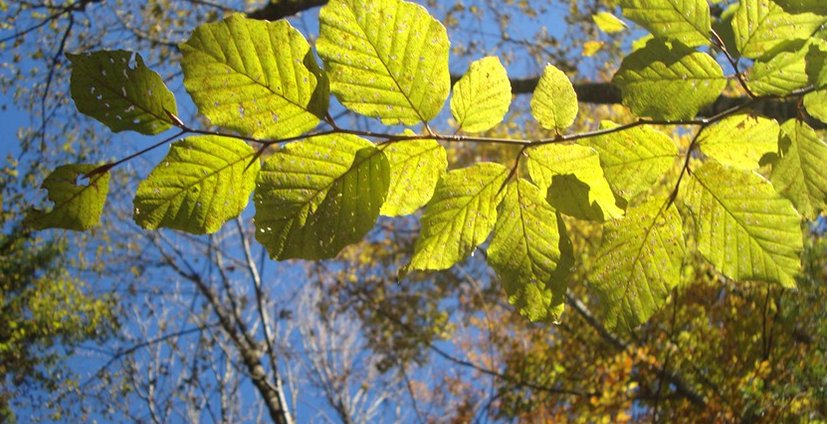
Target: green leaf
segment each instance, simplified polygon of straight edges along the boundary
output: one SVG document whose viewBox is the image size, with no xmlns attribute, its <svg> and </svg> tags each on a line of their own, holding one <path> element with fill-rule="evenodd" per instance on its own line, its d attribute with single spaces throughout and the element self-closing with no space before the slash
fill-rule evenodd
<svg viewBox="0 0 827 424">
<path fill-rule="evenodd" d="M 781 283 L 783 287 L 795 287 L 795 276 L 800 268 L 799 256 L 803 246 L 799 215 L 788 200 L 778 195 L 770 183 L 756 173 L 726 168 L 711 160 L 692 173 L 685 191 L 685 202 L 694 218 L 698 249 L 711 264 L 724 275 L 735 280 L 755 280 Z"/>
<path fill-rule="evenodd" d="M 757 59 L 749 75 L 748 87 L 757 95 L 775 95 L 782 96 L 790 93 L 797 89 L 805 87 L 808 83 L 808 77 L 805 71 L 805 56 L 809 50 L 809 45 L 801 41 L 794 41 L 775 49 L 767 58 Z"/>
<path fill-rule="evenodd" d="M 773 1 L 787 12 L 792 14 L 807 13 L 807 12 L 819 15 L 827 15 L 827 4 L 822 0 L 775 0 Z"/>
<path fill-rule="evenodd" d="M 141 227 L 152 230 L 163 227 L 175 229 L 195 234 L 213 233 L 219 230 L 226 221 L 239 215 L 246 206 L 253 190 L 260 165 L 258 160 L 251 161 L 255 156 L 255 151 L 244 142 L 233 138 L 213 136 L 199 136 L 185 139 L 172 144 L 169 153 L 138 187 L 134 202 L 134 219 Z"/>
<path fill-rule="evenodd" d="M 772 174 L 772 182 L 777 191 L 783 196 L 791 200 L 793 204 L 800 213 L 810 220 L 815 220 L 827 204 L 827 175 L 824 171 L 824 167 L 827 162 L 827 144 L 805 123 L 794 120 L 790 120 L 782 125 L 780 142 L 781 158 L 774 164 Z"/>
<path fill-rule="evenodd" d="M 678 41 L 688 46 L 694 47 L 709 44 L 711 29 L 710 9 L 706 0 L 620 0 L 624 16 L 634 21 L 650 31 L 655 37 Z"/>
<path fill-rule="evenodd" d="M 798 14 L 791 14 L 786 12 L 772 0 L 741 0 L 732 22 L 736 45 L 743 56 L 750 58 L 756 58 L 760 57 L 782 43 L 792 40 L 806 40 L 824 23 L 827 18 L 810 13 Z"/>
<path fill-rule="evenodd" d="M 810 83 L 817 88 L 821 88 L 827 86 L 827 42 L 820 39 L 814 39 L 810 46 L 805 58 L 806 64 L 806 71 Z"/>
<path fill-rule="evenodd" d="M 694 117 L 701 108 L 715 101 L 726 86 L 726 80 L 720 66 L 709 54 L 697 52 L 678 43 L 670 45 L 654 38 L 648 42 L 644 48 L 634 51 L 624 59 L 612 81 L 622 89 L 623 103 L 639 116 L 650 116 L 656 119 L 676 120 Z"/>
<path fill-rule="evenodd" d="M 410 270 L 438 270 L 447 269 L 466 258 L 480 244 L 485 241 L 495 224 L 497 217 L 497 207 L 502 197 L 501 188 L 508 175 L 508 169 L 498 163 L 480 162 L 466 168 L 451 171 L 445 174 L 438 184 L 433 197 L 426 207 L 421 220 L 422 226 L 410 263 L 403 272 Z"/>
<path fill-rule="evenodd" d="M 507 112 L 511 101 L 511 86 L 505 69 L 497 57 L 489 56 L 474 62 L 470 65 L 469 70 L 454 86 L 450 104 L 452 114 L 458 125 L 464 131 L 473 133 L 486 131 L 500 123 Z"/>
<path fill-rule="evenodd" d="M 630 129 L 601 136 L 583 139 L 580 144 L 593 148 L 598 152 L 601 166 L 610 185 L 616 194 L 624 198 L 631 199 L 655 186 L 673 165 L 678 154 L 677 146 L 667 135 L 648 126 L 639 126 Z M 601 125 L 601 129 L 616 128 L 617 124 L 605 120 Z"/>
<path fill-rule="evenodd" d="M 614 331 L 628 331 L 645 322 L 663 306 L 673 288 L 679 285 L 685 250 L 681 219 L 674 205 L 662 210 L 663 201 L 656 200 L 629 209 L 625 218 L 608 223 L 604 228 L 602 244 L 595 256 L 588 278 L 600 298 L 600 303 L 603 307 L 606 327 Z"/>
<path fill-rule="evenodd" d="M 240 15 L 233 15 L 221 21 L 199 26 L 187 42 L 181 44 L 184 85 L 198 108 L 213 124 L 228 128 L 253 137 L 276 139 L 297 136 L 314 128 L 327 111 L 329 94 L 326 78 L 315 61 L 309 45 L 302 35 L 286 21 L 269 22 L 245 18 Z"/>
<path fill-rule="evenodd" d="M 48 191 L 48 199 L 55 204 L 51 210 L 46 212 L 35 209 L 31 209 L 25 218 L 26 224 L 36 229 L 59 228 L 81 231 L 90 229 L 98 225 L 109 189 L 110 172 L 99 172 L 87 179 L 83 176 L 97 169 L 96 165 L 85 164 L 61 165 L 51 173 L 44 181 L 40 187 Z"/>
<path fill-rule="evenodd" d="M 545 68 L 531 99 L 530 105 L 532 114 L 542 127 L 548 129 L 553 129 L 557 131 L 567 129 L 574 121 L 578 111 L 577 97 L 571 82 L 565 74 L 554 66 L 549 64 Z"/>
<path fill-rule="evenodd" d="M 257 240 L 263 244 L 272 258 L 279 260 L 295 258 L 310 259 L 326 259 L 334 256 L 346 245 L 360 241 L 374 225 L 387 193 L 390 175 L 388 162 L 383 153 L 368 141 L 352 135 L 337 134 L 315 137 L 287 145 L 270 156 L 264 163 L 258 177 L 254 199 L 256 206 L 255 222 Z"/>
<path fill-rule="evenodd" d="M 566 278 L 574 261 L 571 244 L 566 234 L 565 225 L 557 213 L 545 200 L 545 193 L 524 178 L 507 184 L 505 197 L 500 204 L 492 241 L 487 251 L 489 263 L 496 272 L 509 296 L 509 302 L 517 307 L 522 315 L 533 321 L 558 321 L 563 310 L 566 290 Z"/>
<path fill-rule="evenodd" d="M 627 26 L 624 22 L 611 13 L 605 11 L 601 11 L 591 16 L 593 20 L 601 31 L 611 34 L 625 30 Z"/>
<path fill-rule="evenodd" d="M 142 57 L 136 53 L 123 50 L 101 51 L 83 54 L 66 54 L 72 64 L 70 91 L 78 110 L 102 122 L 115 132 L 131 130 L 148 135 L 154 135 L 169 129 L 172 125 L 171 120 L 167 113 L 177 114 L 177 106 L 173 95 L 167 88 L 159 75 L 145 66 Z"/>
<path fill-rule="evenodd" d="M 381 119 L 384 124 L 390 125 L 400 123 L 408 125 L 429 121 L 439 113 L 450 91 L 450 77 L 448 65 L 449 43 L 445 28 L 421 6 L 400 0 L 379 0 L 368 2 L 357 0 L 332 0 L 320 10 L 320 37 L 316 46 L 327 67 L 331 83 L 331 90 L 345 107 L 357 113 Z"/>
<path fill-rule="evenodd" d="M 617 207 L 615 198 L 609 185 L 604 177 L 597 152 L 593 148 L 577 145 L 548 144 L 526 150 L 528 157 L 528 169 L 532 179 L 543 191 L 547 191 L 549 203 L 562 213 L 581 219 L 600 221 L 617 218 L 623 216 L 623 210 Z"/>
<path fill-rule="evenodd" d="M 822 88 L 822 89 L 806 94 L 803 98 L 803 105 L 809 114 L 820 121 L 827 123 L 827 88 Z"/>
<path fill-rule="evenodd" d="M 699 137 L 698 143 L 703 153 L 714 158 L 724 165 L 745 170 L 754 170 L 759 168 L 762 157 L 767 154 L 776 152 L 778 144 L 779 124 L 774 120 L 747 114 L 736 114 L 728 117 L 709 127 L 705 128 Z"/>
<path fill-rule="evenodd" d="M 381 209 L 381 214 L 385 216 L 398 216 L 410 214 L 426 204 L 431 198 L 437 184 L 447 167 L 447 158 L 445 149 L 434 140 L 411 140 L 396 142 L 388 145 L 381 150 L 387 158 L 390 168 L 390 182 L 386 200 Z"/>
</svg>

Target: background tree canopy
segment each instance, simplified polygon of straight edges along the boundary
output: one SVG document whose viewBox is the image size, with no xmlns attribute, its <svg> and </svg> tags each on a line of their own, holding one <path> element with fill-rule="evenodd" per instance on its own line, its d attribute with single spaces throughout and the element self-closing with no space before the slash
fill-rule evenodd
<svg viewBox="0 0 827 424">
<path fill-rule="evenodd" d="M 83 419 L 162 421 L 523 421 L 813 421 L 825 420 L 824 243 L 821 239 L 827 184 L 819 168 L 827 159 L 824 131 L 827 79 L 827 10 L 819 2 L 770 0 L 717 1 L 427 2 L 342 0 L 257 2 L 155 1 L 140 4 L 79 0 L 0 3 L 4 21 L 0 38 L 6 134 L 25 115 L 3 172 L 2 313 L 7 328 L 0 336 L 0 410 L 6 419 L 42 420 Z"/>
</svg>

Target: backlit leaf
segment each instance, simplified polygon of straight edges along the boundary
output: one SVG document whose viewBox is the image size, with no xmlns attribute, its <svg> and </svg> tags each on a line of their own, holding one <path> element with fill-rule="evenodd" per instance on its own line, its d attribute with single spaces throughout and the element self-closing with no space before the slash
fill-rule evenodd
<svg viewBox="0 0 827 424">
<path fill-rule="evenodd" d="M 726 80 L 719 64 L 710 56 L 676 43 L 671 46 L 657 39 L 648 41 L 645 47 L 635 51 L 625 57 L 612 81 L 622 89 L 623 104 L 629 107 L 636 115 L 669 120 L 693 118 L 701 108 L 715 101 L 726 86 Z"/>
<path fill-rule="evenodd" d="M 614 195 L 603 174 L 597 151 L 585 146 L 573 145 L 549 144 L 527 150 L 529 172 L 533 181 L 542 190 L 547 192 L 547 199 L 552 206 L 562 213 L 581 219 L 600 221 L 617 218 L 623 215 L 623 210 L 617 207 Z"/>
<path fill-rule="evenodd" d="M 706 0 L 619 0 L 625 16 L 634 21 L 650 31 L 655 37 L 678 41 L 688 46 L 699 46 L 709 44 L 711 29 L 710 9 Z"/>
<path fill-rule="evenodd" d="M 797 89 L 805 87 L 808 83 L 808 77 L 805 71 L 805 56 L 809 50 L 809 44 L 799 41 L 794 41 L 775 50 L 768 59 L 760 59 L 756 61 L 749 75 L 748 87 L 757 95 L 786 95 Z"/>
<path fill-rule="evenodd" d="M 704 154 L 709 155 L 725 165 L 745 170 L 759 169 L 761 158 L 768 153 L 776 153 L 778 145 L 779 124 L 774 120 L 747 114 L 739 114 L 730 116 L 703 130 L 697 142 Z"/>
<path fill-rule="evenodd" d="M 803 98 L 803 105 L 809 114 L 820 121 L 827 123 L 827 87 L 808 93 Z"/>
<path fill-rule="evenodd" d="M 573 123 L 578 111 L 577 97 L 571 82 L 565 74 L 554 66 L 549 64 L 545 68 L 531 99 L 531 110 L 532 114 L 542 127 L 547 129 L 562 130 L 567 128 Z"/>
<path fill-rule="evenodd" d="M 379 0 L 367 2 L 358 0 L 332 0 L 320 10 L 320 37 L 315 46 L 325 62 L 331 83 L 331 90 L 345 107 L 360 114 L 379 118 L 387 125 L 402 123 L 408 125 L 429 121 L 439 113 L 450 91 L 450 77 L 448 65 L 449 43 L 445 28 L 421 6 L 400 0 Z"/>
<path fill-rule="evenodd" d="M 628 331 L 645 322 L 664 305 L 671 291 L 680 281 L 682 264 L 685 254 L 685 248 L 681 218 L 673 205 L 662 211 L 663 201 L 654 200 L 639 206 L 630 207 L 625 218 L 608 223 L 604 229 L 603 240 L 588 274 L 590 282 L 600 297 L 600 302 L 604 309 L 605 324 L 610 329 Z"/>
<path fill-rule="evenodd" d="M 279 260 L 295 258 L 310 259 L 323 259 L 333 257 L 343 248 L 362 239 L 373 226 L 388 191 L 390 169 L 384 154 L 368 141 L 355 136 L 340 134 L 315 137 L 287 145 L 270 156 L 264 163 L 258 177 L 254 199 L 256 206 L 255 222 L 257 239 L 264 245 L 272 258 Z"/>
<path fill-rule="evenodd" d="M 625 23 L 611 13 L 604 11 L 602 11 L 592 15 L 592 19 L 601 31 L 609 34 L 619 32 L 627 28 Z"/>
<path fill-rule="evenodd" d="M 497 207 L 502 197 L 501 188 L 508 174 L 508 169 L 497 163 L 481 162 L 466 168 L 451 171 L 445 174 L 437 186 L 433 197 L 426 207 L 421 220 L 422 227 L 414 249 L 414 253 L 406 270 L 438 270 L 447 269 L 469 256 L 478 245 L 485 241 L 495 224 L 497 216 Z"/>
<path fill-rule="evenodd" d="M 663 178 L 666 173 L 673 165 L 678 155 L 678 150 L 675 144 L 667 135 L 648 126 L 639 126 L 630 129 L 601 136 L 582 139 L 581 144 L 593 148 L 598 152 L 601 166 L 610 185 L 617 194 L 623 198 L 631 199 L 639 194 L 647 191 Z M 609 129 L 618 126 L 610 121 L 603 121 L 600 129 Z"/>
<path fill-rule="evenodd" d="M 252 161 L 256 152 L 247 144 L 237 139 L 213 136 L 199 136 L 185 139 L 172 144 L 169 153 L 138 187 L 134 202 L 134 219 L 141 227 L 149 229 L 170 228 L 195 234 L 214 233 L 228 220 L 237 216 L 243 211 L 255 186 L 256 176 L 260 167 L 259 160 Z"/>
<path fill-rule="evenodd" d="M 453 116 L 460 128 L 467 132 L 482 132 L 492 128 L 501 122 L 508 110 L 511 100 L 511 85 L 505 69 L 497 57 L 487 57 L 471 63 L 468 71 L 454 86 L 450 105 Z"/>
<path fill-rule="evenodd" d="M 792 14 L 786 12 L 772 0 L 741 0 L 733 18 L 732 23 L 737 48 L 743 56 L 751 58 L 758 58 L 780 44 L 792 40 L 806 40 L 824 23 L 827 18 L 810 13 Z"/>
<path fill-rule="evenodd" d="M 729 169 L 711 161 L 692 172 L 685 190 L 685 203 L 694 217 L 696 237 L 699 251 L 716 269 L 729 278 L 740 281 L 749 280 L 776 282 L 785 287 L 795 287 L 795 275 L 799 272 L 802 244 L 801 218 L 788 200 L 778 195 L 770 183 L 754 172 Z"/>
<path fill-rule="evenodd" d="M 774 2 L 783 8 L 786 12 L 795 14 L 800 13 L 805 13 L 807 12 L 820 15 L 827 15 L 827 3 L 822 0 L 774 0 Z"/>
<path fill-rule="evenodd" d="M 819 39 L 814 39 L 810 46 L 805 58 L 806 64 L 806 72 L 808 76 L 809 82 L 818 88 L 827 87 L 827 41 Z"/>
<path fill-rule="evenodd" d="M 109 189 L 110 172 L 97 173 L 88 179 L 82 176 L 98 168 L 94 165 L 84 164 L 62 165 L 50 173 L 40 187 L 48 191 L 48 199 L 55 205 L 48 211 L 43 211 L 32 209 L 28 212 L 25 220 L 26 224 L 36 229 L 59 228 L 81 231 L 90 229 L 98 225 Z"/>
<path fill-rule="evenodd" d="M 114 132 L 131 130 L 148 135 L 154 135 L 169 129 L 172 125 L 167 112 L 177 115 L 177 107 L 173 94 L 167 89 L 160 75 L 146 67 L 139 54 L 123 50 L 101 51 L 83 54 L 66 54 L 72 63 L 70 90 L 78 111 L 93 117 L 106 125 Z"/>
<path fill-rule="evenodd" d="M 187 42 L 181 44 L 184 85 L 198 108 L 213 124 L 232 129 L 253 137 L 275 139 L 297 136 L 314 128 L 326 112 L 329 98 L 327 83 L 304 37 L 286 21 L 269 22 L 245 18 L 240 15 L 232 15 L 224 20 L 199 26 Z"/>
<path fill-rule="evenodd" d="M 489 263 L 496 272 L 509 297 L 509 302 L 517 308 L 522 315 L 533 321 L 558 321 L 563 310 L 566 288 L 566 278 L 573 263 L 573 254 L 571 244 L 566 234 L 565 226 L 557 213 L 545 200 L 545 193 L 524 178 L 507 184 L 505 196 L 499 207 L 493 238 L 487 251 Z"/>
<path fill-rule="evenodd" d="M 381 209 L 381 214 L 385 216 L 398 216 L 410 214 L 426 204 L 431 198 L 437 184 L 447 167 L 447 159 L 445 150 L 440 144 L 433 140 L 411 140 L 392 143 L 382 149 L 389 163 L 390 169 L 390 182 L 386 200 Z"/>
<path fill-rule="evenodd" d="M 814 130 L 805 123 L 794 120 L 790 120 L 782 125 L 781 139 L 779 143 L 782 157 L 773 165 L 772 182 L 777 191 L 783 196 L 791 200 L 796 209 L 807 218 L 812 220 L 816 219 L 827 203 L 827 174 L 824 170 L 827 159 L 827 146 Z"/>
</svg>

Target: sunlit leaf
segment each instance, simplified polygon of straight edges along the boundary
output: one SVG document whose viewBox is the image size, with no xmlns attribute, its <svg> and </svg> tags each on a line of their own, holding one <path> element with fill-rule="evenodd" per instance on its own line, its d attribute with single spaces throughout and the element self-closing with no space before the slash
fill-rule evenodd
<svg viewBox="0 0 827 424">
<path fill-rule="evenodd" d="M 799 41 L 794 41 L 775 50 L 767 60 L 763 58 L 756 61 L 749 75 L 748 87 L 757 95 L 786 95 L 797 89 L 805 87 L 808 83 L 808 77 L 805 71 L 805 56 L 809 50 L 809 44 Z"/>
<path fill-rule="evenodd" d="M 807 94 L 803 98 L 803 104 L 807 112 L 813 117 L 823 122 L 827 123 L 827 88 L 823 88 Z"/>
<path fill-rule="evenodd" d="M 224 20 L 199 26 L 185 43 L 181 44 L 184 85 L 198 108 L 213 124 L 232 129 L 253 137 L 275 139 L 297 136 L 315 127 L 326 112 L 328 103 L 328 84 L 315 60 L 309 45 L 302 35 L 286 21 L 269 22 L 245 18 L 240 15 L 232 15 Z"/>
<path fill-rule="evenodd" d="M 51 173 L 40 186 L 48 191 L 48 199 L 55 205 L 48 211 L 31 209 L 26 217 L 26 224 L 36 229 L 59 228 L 81 231 L 90 229 L 98 225 L 109 189 L 110 176 L 109 172 L 96 173 L 89 178 L 83 177 L 97 168 L 97 166 L 88 164 L 61 165 Z"/>
<path fill-rule="evenodd" d="M 589 57 L 593 56 L 603 47 L 604 43 L 599 41 L 589 40 L 591 41 L 586 41 L 583 45 L 582 55 L 585 57 Z"/>
<path fill-rule="evenodd" d="M 368 141 L 351 135 L 339 134 L 315 137 L 299 142 L 289 144 L 271 155 L 264 163 L 258 177 L 254 199 L 256 206 L 255 222 L 257 239 L 264 245 L 272 258 L 279 260 L 294 258 L 321 259 L 333 257 L 347 245 L 361 240 L 374 224 L 387 194 L 390 175 L 388 162 L 383 153 Z"/>
<path fill-rule="evenodd" d="M 422 227 L 414 249 L 414 253 L 406 270 L 440 270 L 449 268 L 469 256 L 478 245 L 485 241 L 495 224 L 497 216 L 497 207 L 502 197 L 501 188 L 508 174 L 508 169 L 497 163 L 481 162 L 466 168 L 451 171 L 445 174 L 437 186 L 433 197 L 426 207 L 421 220 Z"/>
<path fill-rule="evenodd" d="M 711 160 L 692 172 L 684 193 L 686 204 L 693 216 L 698 249 L 711 264 L 724 275 L 737 281 L 750 280 L 776 282 L 785 287 L 794 287 L 796 275 L 800 268 L 800 253 L 802 249 L 802 231 L 800 227 L 801 218 L 788 200 L 778 195 L 770 183 L 756 173 L 726 168 Z"/>
<path fill-rule="evenodd" d="M 627 27 L 625 23 L 610 12 L 602 11 L 592 15 L 592 19 L 601 31 L 611 34 L 625 30 Z"/>
<path fill-rule="evenodd" d="M 431 120 L 439 113 L 450 91 L 450 77 L 448 65 L 449 43 L 445 28 L 421 6 L 400 0 L 379 0 L 367 2 L 356 0 L 332 0 L 320 10 L 320 37 L 315 46 L 325 62 L 331 83 L 331 90 L 345 107 L 360 114 L 379 118 L 387 125 L 400 123 L 410 125 Z"/>
<path fill-rule="evenodd" d="M 648 41 L 645 47 L 635 51 L 625 57 L 613 80 L 622 90 L 623 104 L 629 107 L 636 115 L 671 120 L 693 118 L 701 108 L 715 101 L 726 86 L 726 80 L 719 64 L 710 56 L 676 43 L 671 46 L 657 39 Z"/>
<path fill-rule="evenodd" d="M 624 16 L 634 21 L 650 31 L 655 37 L 678 41 L 688 46 L 699 46 L 709 44 L 711 29 L 710 9 L 706 0 L 619 0 Z"/>
<path fill-rule="evenodd" d="M 796 14 L 809 12 L 810 13 L 821 15 L 827 15 L 827 3 L 822 0 L 774 0 L 775 3 L 783 8 L 786 12 Z"/>
<path fill-rule="evenodd" d="M 806 40 L 825 22 L 827 18 L 810 13 L 792 14 L 786 12 L 772 0 L 741 0 L 733 18 L 732 23 L 737 48 L 743 56 L 751 58 L 758 58 L 780 44 L 792 40 Z"/>
<path fill-rule="evenodd" d="M 177 106 L 173 95 L 167 88 L 159 75 L 145 66 L 142 57 L 136 53 L 123 50 L 101 51 L 82 54 L 66 54 L 72 63 L 70 90 L 78 111 L 93 117 L 106 125 L 114 132 L 130 130 L 149 135 L 159 134 L 172 126 L 170 116 L 166 113 L 177 114 Z"/>
<path fill-rule="evenodd" d="M 827 144 L 805 123 L 793 119 L 783 124 L 780 143 L 781 157 L 773 167 L 772 182 L 777 191 L 783 196 L 791 200 L 796 209 L 807 218 L 812 220 L 816 219 L 827 203 L 827 173 L 824 168 L 827 163 Z"/>
<path fill-rule="evenodd" d="M 562 130 L 567 128 L 573 123 L 578 111 L 577 97 L 571 82 L 565 74 L 554 66 L 549 64 L 545 68 L 531 99 L 531 110 L 532 114 L 542 127 L 547 129 Z"/>
<path fill-rule="evenodd" d="M 545 200 L 545 193 L 524 178 L 507 184 L 505 196 L 499 207 L 493 238 L 488 249 L 488 262 L 496 272 L 509 297 L 509 302 L 519 310 L 522 315 L 533 321 L 558 321 L 564 307 L 564 298 L 566 291 L 566 278 L 573 263 L 572 248 L 566 233 L 565 226 L 555 210 Z"/>
<path fill-rule="evenodd" d="M 590 282 L 600 297 L 606 326 L 613 330 L 628 331 L 645 322 L 663 306 L 673 288 L 679 284 L 685 249 L 681 218 L 673 205 L 663 210 L 664 201 L 654 200 L 642 205 L 630 208 L 625 218 L 608 223 L 604 229 L 603 240 L 588 274 Z"/>
<path fill-rule="evenodd" d="M 482 132 L 492 128 L 501 122 L 508 110 L 511 100 L 511 85 L 505 69 L 497 57 L 487 57 L 471 63 L 468 71 L 454 86 L 450 105 L 453 116 L 460 128 L 467 132 Z"/>
<path fill-rule="evenodd" d="M 673 165 L 678 154 L 677 146 L 667 135 L 648 126 L 639 126 L 634 128 L 597 137 L 593 137 L 581 140 L 581 144 L 593 148 L 598 152 L 601 166 L 610 185 L 619 196 L 629 199 L 652 188 L 660 180 Z M 608 129 L 618 127 L 610 121 L 603 121 L 600 129 Z"/>
<path fill-rule="evenodd" d="M 139 186 L 134 201 L 134 219 L 142 228 L 153 229 L 164 227 L 196 234 L 215 233 L 228 220 L 239 215 L 246 206 L 253 190 L 260 165 L 258 159 L 251 162 L 256 152 L 247 144 L 237 139 L 213 136 L 200 136 L 185 139 L 172 144 L 169 153 Z"/>
<path fill-rule="evenodd" d="M 745 170 L 753 170 L 759 168 L 762 157 L 767 154 L 776 152 L 778 145 L 779 124 L 774 120 L 747 114 L 737 114 L 728 117 L 705 129 L 698 138 L 698 143 L 703 153 L 712 157 L 725 165 Z"/>
<path fill-rule="evenodd" d="M 390 182 L 386 200 L 381 209 L 381 214 L 385 216 L 398 216 L 410 214 L 426 204 L 431 198 L 437 184 L 447 167 L 447 159 L 445 150 L 440 144 L 433 140 L 412 140 L 393 143 L 382 149 L 390 165 Z"/>
<path fill-rule="evenodd" d="M 603 174 L 597 151 L 586 146 L 572 145 L 548 144 L 527 150 L 529 172 L 533 181 L 542 190 L 547 192 L 547 199 L 552 206 L 562 213 L 578 218 L 596 221 L 602 221 L 623 216 L 623 210 L 617 207 L 614 195 Z"/>
</svg>

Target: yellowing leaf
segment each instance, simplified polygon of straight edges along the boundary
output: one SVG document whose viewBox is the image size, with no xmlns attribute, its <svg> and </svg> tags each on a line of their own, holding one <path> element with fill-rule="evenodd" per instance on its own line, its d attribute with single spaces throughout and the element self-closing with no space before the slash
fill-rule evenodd
<svg viewBox="0 0 827 424">
<path fill-rule="evenodd" d="M 606 33 L 614 33 L 622 31 L 627 28 L 626 24 L 610 12 L 602 11 L 591 16 L 593 20 L 600 30 Z"/>
<path fill-rule="evenodd" d="M 623 198 L 630 199 L 641 193 L 645 192 L 657 184 L 673 165 L 678 155 L 678 150 L 675 144 L 667 135 L 648 126 L 640 126 L 634 128 L 597 137 L 588 138 L 581 141 L 582 145 L 591 147 L 598 152 L 601 166 L 610 185 L 617 194 Z M 618 126 L 610 121 L 605 121 L 601 123 L 601 129 L 609 129 Z"/>
<path fill-rule="evenodd" d="M 169 129 L 172 125 L 167 112 L 177 115 L 177 107 L 173 94 L 167 89 L 160 75 L 146 67 L 141 56 L 136 53 L 123 50 L 99 51 L 86 54 L 66 54 L 72 63 L 70 90 L 76 106 L 79 111 L 92 117 L 107 125 L 114 132 L 131 130 L 148 135 L 154 135 Z"/>
<path fill-rule="evenodd" d="M 799 215 L 788 200 L 778 195 L 772 186 L 765 179 L 753 172 L 729 169 L 711 161 L 692 172 L 684 193 L 684 200 L 694 218 L 698 250 L 718 271 L 728 277 L 738 281 L 751 280 L 776 282 L 785 287 L 795 287 L 795 275 L 800 271 L 800 254 L 803 246 Z"/>
<path fill-rule="evenodd" d="M 777 151 L 779 128 L 778 123 L 774 120 L 747 114 L 736 114 L 728 117 L 705 129 L 698 138 L 698 143 L 702 151 L 725 165 L 745 170 L 754 170 L 760 168 L 760 162 L 763 156 Z"/>
<path fill-rule="evenodd" d="M 654 38 L 648 42 L 645 47 L 635 51 L 625 57 L 613 80 L 622 90 L 623 104 L 629 107 L 636 115 L 670 120 L 693 118 L 701 108 L 715 101 L 726 86 L 726 80 L 719 64 L 708 54 L 695 51 L 677 43 L 670 45 Z"/>
<path fill-rule="evenodd" d="M 59 228 L 81 231 L 90 229 L 98 225 L 108 192 L 110 177 L 109 172 L 98 173 L 87 180 L 84 175 L 96 169 L 95 165 L 83 164 L 62 165 L 51 173 L 44 181 L 41 187 L 47 190 L 49 200 L 55 204 L 52 209 L 46 212 L 35 209 L 30 210 L 25 219 L 26 224 L 36 229 Z"/>
<path fill-rule="evenodd" d="M 387 198 L 381 209 L 381 214 L 385 216 L 398 216 L 410 214 L 426 204 L 431 198 L 438 182 L 444 173 L 447 166 L 447 159 L 445 150 L 440 144 L 433 140 L 412 140 L 393 143 L 381 149 L 390 164 L 390 180 Z"/>
<path fill-rule="evenodd" d="M 453 116 L 462 130 L 473 133 L 486 131 L 500 123 L 507 112 L 511 101 L 511 85 L 505 69 L 497 57 L 487 57 L 472 63 L 467 73 L 455 84 L 450 104 Z"/>
<path fill-rule="evenodd" d="M 583 44 L 583 48 L 582 55 L 585 57 L 590 57 L 595 55 L 602 47 L 605 43 L 598 41 L 591 40 L 587 41 Z"/>
<path fill-rule="evenodd" d="M 213 124 L 225 127 L 253 137 L 275 139 L 297 136 L 314 128 L 327 111 L 328 95 L 327 80 L 316 63 L 309 45 L 302 35 L 286 21 L 269 22 L 233 15 L 222 21 L 198 26 L 187 42 L 181 44 L 184 85 L 198 108 Z"/>
<path fill-rule="evenodd" d="M 786 95 L 797 89 L 805 87 L 809 81 L 805 69 L 805 56 L 809 49 L 809 45 L 799 41 L 795 41 L 773 51 L 769 58 L 762 58 L 756 61 L 749 75 L 748 85 L 753 92 L 758 95 Z"/>
<path fill-rule="evenodd" d="M 782 43 L 792 40 L 806 40 L 826 21 L 827 17 L 816 15 L 811 13 L 791 14 L 786 12 L 772 0 L 741 0 L 733 18 L 732 24 L 735 37 L 736 46 L 743 56 L 750 58 L 758 58 Z"/>
<path fill-rule="evenodd" d="M 827 174 L 824 170 L 827 159 L 827 146 L 814 130 L 805 123 L 794 120 L 790 120 L 782 125 L 780 145 L 781 157 L 773 167 L 772 182 L 777 191 L 783 196 L 790 200 L 799 212 L 807 218 L 812 220 L 816 219 L 827 203 Z"/>
<path fill-rule="evenodd" d="M 827 123 L 827 88 L 822 88 L 822 89 L 812 92 L 806 94 L 803 99 L 803 104 L 807 112 L 813 117 L 823 122 Z"/>
<path fill-rule="evenodd" d="M 189 137 L 173 144 L 168 154 L 139 186 L 134 201 L 134 219 L 142 228 L 155 229 L 162 227 L 171 228 L 195 234 L 214 233 L 228 220 L 239 215 L 247 205 L 260 165 L 258 160 L 251 162 L 256 152 L 248 145 L 238 139 L 212 136 Z"/>
<path fill-rule="evenodd" d="M 288 145 L 271 155 L 264 163 L 258 177 L 254 199 L 256 206 L 255 223 L 257 228 L 256 237 L 268 251 L 271 257 L 278 260 L 295 258 L 310 259 L 323 259 L 333 257 L 343 248 L 362 239 L 375 223 L 388 190 L 390 168 L 384 154 L 368 141 L 352 135 L 339 134 L 314 137 Z"/>
<path fill-rule="evenodd" d="M 629 209 L 625 218 L 608 223 L 604 230 L 603 240 L 588 274 L 589 281 L 599 295 L 607 328 L 614 330 L 629 331 L 646 321 L 663 306 L 673 288 L 679 284 L 685 249 L 681 218 L 673 205 L 662 211 L 663 201 L 654 200 Z"/>
<path fill-rule="evenodd" d="M 522 315 L 533 321 L 558 321 L 563 310 L 566 288 L 566 278 L 573 263 L 572 248 L 566 234 L 565 226 L 557 213 L 545 200 L 545 193 L 524 178 L 507 184 L 505 196 L 500 205 L 493 238 L 488 249 L 488 262 L 496 272 L 509 297 L 509 302 L 517 307 Z"/>
<path fill-rule="evenodd" d="M 565 74 L 554 66 L 549 64 L 545 68 L 531 99 L 531 113 L 543 128 L 559 131 L 567 128 L 573 123 L 578 111 L 577 97 L 571 82 Z"/>
<path fill-rule="evenodd" d="M 445 28 L 421 6 L 400 0 L 377 0 L 368 2 L 357 0 L 332 0 L 320 10 L 320 37 L 316 45 L 319 54 L 325 62 L 331 83 L 331 90 L 345 107 L 360 114 L 379 118 L 387 125 L 402 123 L 408 125 L 429 121 L 439 113 L 450 91 L 450 77 L 448 65 L 449 43 Z"/>
<path fill-rule="evenodd" d="M 617 207 L 614 195 L 609 185 L 604 177 L 597 152 L 589 147 L 574 145 L 549 144 L 528 149 L 528 168 L 532 179 L 540 189 L 547 192 L 547 199 L 552 206 L 562 213 L 581 219 L 601 221 L 617 218 L 623 216 L 623 210 Z"/>
<path fill-rule="evenodd" d="M 422 227 L 414 248 L 414 253 L 406 270 L 440 270 L 449 268 L 469 256 L 478 245 L 485 241 L 494 226 L 497 216 L 497 207 L 502 197 L 500 190 L 508 174 L 508 170 L 500 164 L 483 162 L 465 168 L 448 172 L 438 184 L 433 197 L 427 206 L 421 220 Z"/>
<path fill-rule="evenodd" d="M 711 32 L 711 21 L 709 5 L 706 0 L 619 0 L 624 16 L 634 21 L 650 31 L 657 38 L 678 41 L 690 47 L 705 45 L 709 44 Z"/>
</svg>

